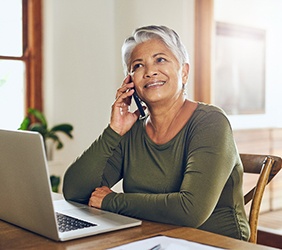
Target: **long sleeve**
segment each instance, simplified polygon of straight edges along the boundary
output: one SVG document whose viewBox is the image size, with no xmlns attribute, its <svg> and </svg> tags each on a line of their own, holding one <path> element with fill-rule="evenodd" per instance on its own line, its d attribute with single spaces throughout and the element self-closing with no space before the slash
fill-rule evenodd
<svg viewBox="0 0 282 250">
<path fill-rule="evenodd" d="M 174 169 L 182 173 L 176 177 L 179 187 L 174 190 L 169 192 L 147 193 L 136 193 L 112 194 L 105 198 L 102 207 L 108 210 L 146 219 L 187 226 L 198 227 L 205 222 L 212 213 L 215 208 L 225 184 L 231 173 L 234 166 L 236 153 L 233 148 L 228 145 L 234 145 L 230 127 L 228 122 L 224 116 L 220 113 L 211 113 L 195 124 L 193 128 L 193 132 L 187 137 L 186 142 L 182 147 L 180 142 L 177 150 L 186 152 L 184 166 L 180 168 L 172 165 L 179 162 L 175 161 L 170 162 L 169 158 L 174 159 L 176 152 L 172 151 L 170 153 L 163 154 L 165 158 L 162 162 L 166 162 L 168 168 Z M 170 181 L 168 175 L 163 179 L 152 172 L 152 174 L 146 174 L 146 169 L 148 165 L 144 168 L 143 177 L 141 172 L 139 173 L 144 182 L 149 182 L 152 177 L 151 185 L 160 186 L 164 186 L 169 185 L 168 181 Z M 152 164 L 148 160 L 144 159 L 143 164 Z M 183 147 L 186 143 L 187 147 Z"/>
<path fill-rule="evenodd" d="M 82 203 L 88 203 L 89 198 L 93 190 L 97 187 L 103 185 L 110 185 L 116 182 L 121 178 L 120 174 L 120 170 L 113 168 L 110 166 L 107 167 L 107 162 L 110 157 L 113 156 L 114 152 L 118 147 L 121 137 L 117 134 L 108 126 L 97 140 L 95 140 L 91 146 L 68 168 L 65 174 L 64 179 L 63 191 L 64 197 L 68 200 L 76 201 Z"/>
<path fill-rule="evenodd" d="M 108 127 L 104 132 L 91 146 L 66 172 L 64 184 L 64 194 L 67 199 L 87 203 L 91 193 L 97 186 L 106 185 L 110 187 L 123 177 L 123 193 L 110 193 L 103 199 L 102 209 L 117 213 L 142 219 L 185 226 L 195 227 L 236 238 L 248 240 L 249 234 L 249 227 L 244 209 L 242 189 L 242 181 L 243 169 L 232 134 L 232 129 L 226 116 L 221 110 L 213 106 L 200 104 L 187 123 L 177 135 L 167 143 L 162 145 L 155 144 L 148 136 L 145 129 L 144 121 L 138 120 L 127 134 L 121 137 Z"/>
</svg>

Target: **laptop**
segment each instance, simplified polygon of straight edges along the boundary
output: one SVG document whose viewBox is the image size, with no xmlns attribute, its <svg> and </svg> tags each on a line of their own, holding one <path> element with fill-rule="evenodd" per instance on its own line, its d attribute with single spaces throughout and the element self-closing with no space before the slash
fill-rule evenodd
<svg viewBox="0 0 282 250">
<path fill-rule="evenodd" d="M 14 130 L 0 130 L 0 219 L 56 241 L 65 241 L 112 231 L 141 225 L 141 221 L 137 219 L 93 208 L 86 205 L 67 201 L 62 198 L 54 201 L 50 181 L 47 162 L 44 147 L 43 137 L 37 132 Z M 72 221 L 71 225 L 65 229 L 60 225 L 58 220 L 68 221 Z"/>
</svg>

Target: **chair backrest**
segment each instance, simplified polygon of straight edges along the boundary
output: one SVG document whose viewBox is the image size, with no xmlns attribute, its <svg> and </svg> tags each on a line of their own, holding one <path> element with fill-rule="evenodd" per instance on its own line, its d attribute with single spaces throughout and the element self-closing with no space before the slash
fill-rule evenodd
<svg viewBox="0 0 282 250">
<path fill-rule="evenodd" d="M 245 154 L 240 154 L 241 159 L 244 168 L 244 172 L 247 173 L 258 174 L 259 176 L 255 187 L 246 194 L 244 196 L 245 205 L 250 201 L 252 201 L 249 216 L 249 221 L 251 233 L 249 241 L 253 243 L 257 243 L 257 232 L 258 218 L 262 199 L 264 192 L 266 186 L 280 170 L 282 166 L 282 159 L 277 156 L 267 155 Z"/>
</svg>

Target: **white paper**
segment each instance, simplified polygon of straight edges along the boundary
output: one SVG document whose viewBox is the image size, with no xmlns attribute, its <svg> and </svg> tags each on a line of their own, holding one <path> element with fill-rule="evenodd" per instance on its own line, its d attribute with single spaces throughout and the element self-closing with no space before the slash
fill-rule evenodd
<svg viewBox="0 0 282 250">
<path fill-rule="evenodd" d="M 188 249 L 195 250 L 205 250 L 205 249 L 209 250 L 213 249 L 216 250 L 223 249 L 217 247 L 206 245 L 199 243 L 193 242 L 186 240 L 175 238 L 164 236 L 155 236 L 157 237 L 153 237 L 142 240 L 137 241 L 123 245 L 109 249 L 110 250 L 133 250 L 131 249 L 138 250 L 150 250 L 154 248 L 155 246 L 160 245 L 160 246 L 159 250 L 190 250 Z"/>
</svg>

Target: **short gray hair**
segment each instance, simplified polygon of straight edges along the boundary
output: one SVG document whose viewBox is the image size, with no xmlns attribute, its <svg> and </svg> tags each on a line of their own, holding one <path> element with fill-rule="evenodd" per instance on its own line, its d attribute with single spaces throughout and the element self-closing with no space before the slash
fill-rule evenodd
<svg viewBox="0 0 282 250">
<path fill-rule="evenodd" d="M 181 41 L 178 34 L 173 30 L 165 26 L 150 25 L 152 26 L 146 26 L 138 28 L 133 32 L 133 35 L 126 39 L 123 44 L 122 49 L 122 61 L 125 75 L 129 74 L 130 60 L 132 52 L 137 45 L 152 39 L 158 39 L 162 41 L 171 51 L 175 56 L 180 64 L 189 63 L 189 57 L 185 47 Z"/>
</svg>

